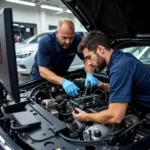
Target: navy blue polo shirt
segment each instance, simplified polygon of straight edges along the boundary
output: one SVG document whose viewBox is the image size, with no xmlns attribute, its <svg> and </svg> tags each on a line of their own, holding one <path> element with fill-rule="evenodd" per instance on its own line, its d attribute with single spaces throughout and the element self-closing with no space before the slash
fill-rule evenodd
<svg viewBox="0 0 150 150">
<path fill-rule="evenodd" d="M 57 74 L 61 75 L 65 73 L 68 69 L 72 62 L 76 54 L 83 60 L 84 58 L 83 54 L 77 52 L 77 47 L 80 42 L 82 38 L 81 37 L 78 33 L 75 33 L 72 45 L 71 46 L 69 49 L 63 49 L 60 45 L 56 36 L 55 32 L 53 33 L 49 33 L 44 36 L 39 42 L 39 45 L 38 50 L 35 56 L 35 62 L 32 69 L 31 76 L 32 79 L 40 79 L 41 77 L 40 75 L 38 66 L 40 66 L 45 67 L 54 72 Z"/>
<path fill-rule="evenodd" d="M 128 102 L 133 102 L 133 104 L 137 104 L 143 106 L 147 106 L 145 107 L 150 108 L 150 69 L 147 67 L 137 59 L 131 54 L 127 53 L 124 53 L 118 50 L 114 50 L 110 58 L 110 61 L 108 67 L 109 80 L 110 86 L 109 99 L 109 103 Z"/>
</svg>

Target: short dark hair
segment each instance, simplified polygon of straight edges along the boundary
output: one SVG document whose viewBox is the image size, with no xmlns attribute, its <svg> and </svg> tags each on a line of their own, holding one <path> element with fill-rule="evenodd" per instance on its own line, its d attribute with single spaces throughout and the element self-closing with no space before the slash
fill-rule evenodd
<svg viewBox="0 0 150 150">
<path fill-rule="evenodd" d="M 96 50 L 96 49 L 98 45 L 101 45 L 105 47 L 105 49 L 109 50 L 111 48 L 108 38 L 103 32 L 97 31 L 94 30 L 94 31 L 89 32 L 82 40 L 78 46 L 78 52 L 83 52 L 84 47 L 85 48 L 88 48 L 89 51 L 93 51 L 95 54 Z"/>
</svg>

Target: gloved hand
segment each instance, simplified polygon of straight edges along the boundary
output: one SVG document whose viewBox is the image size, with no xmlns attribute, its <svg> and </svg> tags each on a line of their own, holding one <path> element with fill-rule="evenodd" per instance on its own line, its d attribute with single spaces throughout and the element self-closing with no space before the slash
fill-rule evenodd
<svg viewBox="0 0 150 150">
<path fill-rule="evenodd" d="M 65 91 L 66 91 L 67 95 L 72 96 L 74 97 L 78 95 L 78 90 L 80 90 L 74 83 L 66 79 L 64 79 L 62 83 L 62 86 Z"/>
<path fill-rule="evenodd" d="M 98 79 L 94 77 L 92 73 L 90 73 L 86 75 L 85 85 L 86 87 L 89 81 L 91 83 L 91 87 L 94 87 L 98 85 Z"/>
</svg>

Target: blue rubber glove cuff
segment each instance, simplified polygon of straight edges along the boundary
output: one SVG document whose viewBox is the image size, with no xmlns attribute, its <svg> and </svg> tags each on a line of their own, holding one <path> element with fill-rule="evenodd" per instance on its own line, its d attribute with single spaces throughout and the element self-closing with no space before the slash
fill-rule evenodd
<svg viewBox="0 0 150 150">
<path fill-rule="evenodd" d="M 87 77 L 93 77 L 93 75 L 94 74 L 90 73 L 85 76 Z"/>
</svg>

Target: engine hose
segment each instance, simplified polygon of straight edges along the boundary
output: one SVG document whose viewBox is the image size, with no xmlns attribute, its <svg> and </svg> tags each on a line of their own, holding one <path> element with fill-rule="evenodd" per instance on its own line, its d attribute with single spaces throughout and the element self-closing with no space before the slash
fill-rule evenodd
<svg viewBox="0 0 150 150">
<path fill-rule="evenodd" d="M 1 107 L 0 110 L 4 117 L 4 118 L 9 119 L 10 115 L 6 114 L 3 107 Z"/>
<path fill-rule="evenodd" d="M 146 120 L 141 120 L 143 121 L 140 121 L 133 125 L 122 133 L 122 134 L 116 136 L 115 138 L 117 138 L 124 135 L 132 129 L 138 125 L 144 122 Z"/>
<path fill-rule="evenodd" d="M 32 97 L 34 92 L 36 92 L 34 91 L 42 87 L 43 86 L 45 86 L 46 82 L 43 83 L 33 88 L 29 95 L 29 97 Z"/>
<path fill-rule="evenodd" d="M 71 139 L 67 137 L 60 133 L 59 132 L 59 136 L 66 140 L 67 141 L 77 143 L 95 143 L 104 142 L 112 140 L 112 139 L 107 138 L 95 141 L 89 141 L 77 140 Z"/>
<path fill-rule="evenodd" d="M 14 121 L 10 121 L 10 128 L 13 130 L 19 131 L 22 130 L 29 128 L 29 125 L 17 127 L 14 126 Z"/>
<path fill-rule="evenodd" d="M 3 121 L 7 119 L 8 118 L 3 117 L 1 119 L 0 117 L 0 121 Z"/>
</svg>

